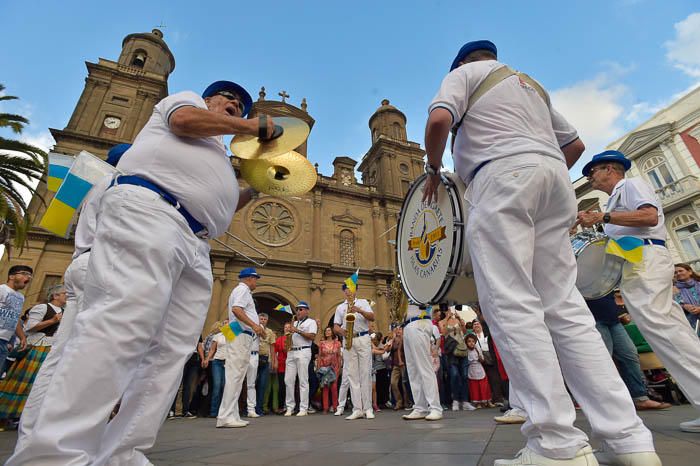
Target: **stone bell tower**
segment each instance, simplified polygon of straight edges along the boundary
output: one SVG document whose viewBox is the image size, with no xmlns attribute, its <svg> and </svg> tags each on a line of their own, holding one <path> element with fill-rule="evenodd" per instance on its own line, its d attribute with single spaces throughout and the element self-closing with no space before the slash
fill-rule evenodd
<svg viewBox="0 0 700 466">
<path fill-rule="evenodd" d="M 161 30 L 155 29 L 149 33 L 136 33 L 126 36 L 122 43 L 122 51 L 117 62 L 101 58 L 96 63 L 86 62 L 88 73 L 83 91 L 67 125 L 63 130 L 51 129 L 51 133 L 56 141 L 54 151 L 73 155 L 81 150 L 86 150 L 96 155 L 105 156 L 108 149 L 118 143 L 131 142 L 148 120 L 156 103 L 168 94 L 167 78 L 175 67 L 175 59 L 164 40 Z"/>
<path fill-rule="evenodd" d="M 424 152 L 418 143 L 408 141 L 406 129 L 406 116 L 386 99 L 383 99 L 380 106 L 370 118 L 369 122 L 372 138 L 372 145 L 363 158 L 358 168 L 362 175 L 362 182 L 374 187 L 381 194 L 398 198 L 403 198 L 407 192 L 411 182 L 423 173 L 423 160 Z"/>
</svg>

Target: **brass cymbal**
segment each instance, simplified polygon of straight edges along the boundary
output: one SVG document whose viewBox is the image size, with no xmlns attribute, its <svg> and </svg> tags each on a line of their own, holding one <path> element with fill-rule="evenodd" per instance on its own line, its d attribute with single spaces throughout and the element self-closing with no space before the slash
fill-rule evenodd
<svg viewBox="0 0 700 466">
<path fill-rule="evenodd" d="M 302 155 L 294 151 L 290 151 L 271 159 L 242 160 L 240 167 L 241 176 L 256 190 L 266 194 L 278 196 L 287 196 L 300 195 L 309 191 L 315 186 L 317 177 L 316 171 L 312 164 Z"/>
<path fill-rule="evenodd" d="M 242 159 L 269 159 L 286 153 L 295 149 L 304 143 L 308 137 L 310 129 L 307 123 L 300 119 L 291 117 L 272 117 L 273 121 L 275 125 L 281 126 L 284 130 L 283 134 L 279 137 L 270 141 L 261 140 L 257 136 L 247 135 L 237 135 L 231 140 L 230 147 L 232 154 Z"/>
</svg>

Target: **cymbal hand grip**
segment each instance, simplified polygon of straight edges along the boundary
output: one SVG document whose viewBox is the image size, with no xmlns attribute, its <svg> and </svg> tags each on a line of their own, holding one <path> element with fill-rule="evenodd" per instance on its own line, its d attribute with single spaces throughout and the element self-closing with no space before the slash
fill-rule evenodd
<svg viewBox="0 0 700 466">
<path fill-rule="evenodd" d="M 284 129 L 282 126 L 278 125 L 274 125 L 274 130 L 272 135 L 269 140 L 273 140 L 279 138 L 284 133 Z"/>
<path fill-rule="evenodd" d="M 267 141 L 273 140 L 281 136 L 284 132 L 284 128 L 279 125 L 274 125 L 273 131 L 272 135 L 268 138 L 267 136 L 268 122 L 269 117 L 266 115 L 260 115 L 259 120 L 258 137 L 260 140 Z"/>
</svg>

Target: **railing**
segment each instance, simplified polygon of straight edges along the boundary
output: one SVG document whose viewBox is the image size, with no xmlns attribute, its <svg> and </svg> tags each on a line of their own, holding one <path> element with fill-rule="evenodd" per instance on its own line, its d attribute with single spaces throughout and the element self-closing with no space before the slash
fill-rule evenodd
<svg viewBox="0 0 700 466">
<path fill-rule="evenodd" d="M 689 175 L 680 179 L 657 190 L 656 193 L 661 201 L 663 208 L 668 208 L 688 200 L 692 197 L 700 195 L 700 181 L 693 175 Z"/>
</svg>

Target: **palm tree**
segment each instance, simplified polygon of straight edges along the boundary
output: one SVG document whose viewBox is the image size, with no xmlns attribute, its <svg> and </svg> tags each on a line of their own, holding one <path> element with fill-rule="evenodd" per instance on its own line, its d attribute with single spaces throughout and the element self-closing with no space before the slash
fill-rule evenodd
<svg viewBox="0 0 700 466">
<path fill-rule="evenodd" d="M 8 247 L 12 229 L 14 232 L 14 244 L 21 249 L 25 243 L 27 234 L 30 227 L 27 211 L 27 204 L 22 195 L 22 188 L 28 190 L 33 196 L 36 192 L 34 186 L 42 177 L 46 169 L 46 153 L 39 148 L 21 141 L 0 136 L 0 242 Z M 20 115 L 5 113 L 0 113 L 0 128 L 10 128 L 14 134 L 20 134 L 29 121 L 24 117 Z M 0 102 L 19 99 L 15 96 L 1 95 Z M 0 84 L 0 94 L 5 89 L 5 85 Z"/>
</svg>

